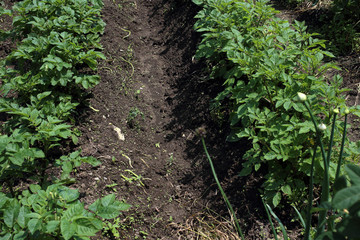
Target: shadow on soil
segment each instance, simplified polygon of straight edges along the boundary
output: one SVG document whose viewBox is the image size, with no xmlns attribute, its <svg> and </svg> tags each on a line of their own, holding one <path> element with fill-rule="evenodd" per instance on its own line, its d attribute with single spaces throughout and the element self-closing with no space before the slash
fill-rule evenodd
<svg viewBox="0 0 360 240">
<path fill-rule="evenodd" d="M 210 79 L 205 71 L 206 65 L 203 61 L 197 62 L 192 58 L 195 54 L 197 45 L 200 41 L 200 35 L 193 30 L 193 26 L 196 20 L 194 18 L 199 8 L 189 1 L 185 4 L 173 3 L 175 1 L 163 1 L 163 3 L 172 2 L 173 9 L 165 15 L 165 24 L 163 32 L 169 34 L 165 36 L 166 49 L 161 53 L 167 58 L 181 58 L 181 64 L 167 73 L 172 77 L 172 86 L 175 90 L 174 96 L 168 96 L 167 101 L 172 107 L 172 121 L 165 127 L 174 134 L 166 137 L 168 141 L 177 138 L 187 137 L 186 154 L 194 169 L 191 173 L 184 176 L 181 180 L 183 184 L 192 185 L 202 190 L 202 199 L 210 209 L 228 219 L 228 211 L 214 180 L 200 140 L 195 133 L 196 128 L 205 127 L 207 134 L 205 140 L 216 169 L 218 177 L 243 226 L 249 239 L 258 238 L 260 229 L 266 229 L 268 224 L 266 219 L 261 219 L 265 214 L 258 189 L 262 183 L 262 176 L 260 172 L 243 178 L 237 176 L 242 167 L 242 156 L 250 146 L 246 140 L 234 143 L 226 142 L 226 138 L 230 131 L 224 115 L 222 120 L 215 114 L 210 111 L 211 100 L 222 90 L 222 80 L 216 79 Z M 161 9 L 163 5 L 159 4 L 154 8 L 154 12 Z M 265 230 L 267 234 L 271 231 Z"/>
</svg>

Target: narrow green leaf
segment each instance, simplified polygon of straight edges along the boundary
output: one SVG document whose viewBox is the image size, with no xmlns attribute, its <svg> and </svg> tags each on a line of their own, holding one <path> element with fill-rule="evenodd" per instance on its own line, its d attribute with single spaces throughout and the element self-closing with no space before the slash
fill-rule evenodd
<svg viewBox="0 0 360 240">
<path fill-rule="evenodd" d="M 272 210 L 270 206 L 267 203 L 266 205 L 267 207 L 272 216 L 274 217 L 279 224 L 283 234 L 283 239 L 286 240 L 288 239 L 287 233 L 285 228 L 281 221 L 277 216 Z"/>
<path fill-rule="evenodd" d="M 293 206 L 293 207 L 299 218 L 301 224 L 304 229 L 305 229 L 306 225 L 306 224 L 301 214 L 295 206 Z"/>
</svg>

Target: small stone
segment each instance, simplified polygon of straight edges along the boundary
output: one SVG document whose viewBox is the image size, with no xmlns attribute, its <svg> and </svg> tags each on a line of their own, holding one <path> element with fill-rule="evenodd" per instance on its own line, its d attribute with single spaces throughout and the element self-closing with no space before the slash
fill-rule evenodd
<svg viewBox="0 0 360 240">
<path fill-rule="evenodd" d="M 123 133 L 122 135 L 121 129 L 110 123 L 110 124 L 115 132 L 116 132 L 118 139 L 122 141 L 125 141 L 125 137 Z"/>
</svg>

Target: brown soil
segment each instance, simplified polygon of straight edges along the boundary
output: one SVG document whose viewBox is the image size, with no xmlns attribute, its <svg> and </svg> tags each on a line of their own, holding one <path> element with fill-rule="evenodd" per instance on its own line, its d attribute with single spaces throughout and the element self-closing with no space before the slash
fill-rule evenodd
<svg viewBox="0 0 360 240">
<path fill-rule="evenodd" d="M 101 77 L 101 83 L 91 90 L 90 108 L 81 110 L 77 127 L 82 133 L 79 145 L 84 156 L 93 156 L 103 161 L 101 166 L 94 168 L 84 164 L 77 171 L 76 176 L 77 182 L 72 186 L 79 188 L 82 195 L 81 201 L 89 204 L 99 197 L 114 192 L 118 198 L 131 204 L 132 208 L 119 217 L 116 228 L 120 235 L 119 239 L 238 239 L 230 222 L 226 208 L 214 182 L 199 139 L 194 132 L 197 127 L 205 127 L 207 131 L 206 141 L 220 180 L 234 207 L 246 233 L 247 239 L 267 239 L 271 238 L 269 225 L 261 201 L 258 189 L 262 182 L 261 171 L 245 179 L 237 176 L 241 168 L 241 156 L 247 148 L 247 142 L 229 143 L 224 140 L 229 132 L 225 124 L 209 110 L 209 103 L 221 88 L 221 83 L 210 80 L 202 73 L 202 63 L 194 62 L 192 58 L 195 52 L 199 37 L 192 29 L 198 8 L 189 0 L 104 0 L 103 18 L 107 25 L 102 40 L 103 47 L 107 60 L 100 62 L 98 73 Z M 0 45 L 0 57 L 6 56 L 13 45 L 9 41 Z M 291 239 L 297 239 L 298 226 L 290 223 L 291 218 L 284 222 L 292 232 Z M 118 239 L 108 232 L 103 232 L 92 239 Z M 10 19 L 2 18 L 0 22 L 0 28 L 9 27 Z M 290 216 L 289 212 L 278 212 L 282 219 Z M 11 6 L 11 0 L 5 0 L 5 6 Z M 349 86 L 358 83 L 349 81 Z"/>
</svg>

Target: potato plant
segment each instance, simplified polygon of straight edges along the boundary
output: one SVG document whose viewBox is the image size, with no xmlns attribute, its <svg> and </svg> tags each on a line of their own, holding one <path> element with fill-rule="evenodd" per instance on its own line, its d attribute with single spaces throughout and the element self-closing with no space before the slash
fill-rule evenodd
<svg viewBox="0 0 360 240">
<path fill-rule="evenodd" d="M 105 23 L 101 19 L 102 2 L 97 0 L 25 0 L 16 3 L 11 10 L 0 9 L 0 14 L 13 15 L 13 28 L 9 31 L 0 31 L 0 39 L 12 38 L 18 46 L 0 64 L 1 93 L 0 104 L 0 111 L 6 115 L 6 121 L 0 128 L 0 179 L 3 184 L 3 190 L 0 194 L 0 239 L 88 239 L 102 229 L 104 219 L 112 219 L 131 206 L 116 200 L 115 195 L 109 195 L 97 200 L 85 210 L 84 204 L 79 201 L 79 191 L 63 185 L 72 183 L 75 179 L 70 178 L 70 173 L 84 162 L 96 167 L 101 162 L 92 157 L 81 157 L 81 149 L 60 157 L 56 153 L 65 144 L 77 144 L 78 134 L 69 123 L 73 118 L 73 114 L 79 104 L 84 101 L 87 89 L 96 85 L 99 81 L 99 76 L 95 74 L 98 58 L 105 58 L 101 52 L 100 37 L 104 30 Z M 30 177 L 35 184 L 29 185 L 27 190 L 17 188 L 17 183 Z M 47 176 L 47 169 L 61 169 L 60 179 Z"/>
<path fill-rule="evenodd" d="M 315 133 L 315 129 L 306 110 L 302 104 L 294 101 L 298 92 L 306 93 L 312 104 L 314 114 L 322 117 L 323 124 L 328 124 L 332 118 L 334 108 L 345 109 L 345 101 L 341 95 L 346 90 L 340 88 L 342 79 L 340 76 L 328 77 L 326 73 L 330 69 L 339 69 L 331 60 L 334 55 L 325 50 L 325 41 L 316 38 L 316 34 L 307 33 L 305 24 L 295 21 L 293 25 L 276 17 L 276 11 L 268 5 L 268 0 L 248 1 L 193 0 L 204 8 L 196 15 L 198 19 L 194 29 L 202 33 L 202 40 L 198 47 L 196 58 L 205 58 L 209 66 L 211 77 L 224 82 L 224 89 L 213 101 L 212 108 L 226 109 L 230 113 L 229 120 L 233 132 L 228 137 L 228 141 L 237 141 L 242 138 L 248 138 L 253 145 L 244 156 L 243 168 L 240 172 L 241 177 L 263 168 L 267 169 L 266 179 L 263 185 L 263 193 L 266 200 L 274 206 L 278 205 L 284 196 L 291 202 L 299 204 L 306 191 L 306 178 L 310 175 L 311 163 L 310 149 L 314 144 L 312 137 Z M 324 167 L 321 161 L 321 156 L 316 156 L 314 182 L 320 184 Z M 335 141 L 339 142 L 342 125 L 338 118 L 335 127 Z M 334 179 L 336 162 L 332 161 L 330 165 L 330 178 Z M 329 142 L 330 132 L 325 131 L 324 142 Z M 355 149 L 347 147 L 346 151 L 348 155 Z M 354 113 L 358 114 L 357 109 L 351 109 Z"/>
</svg>

